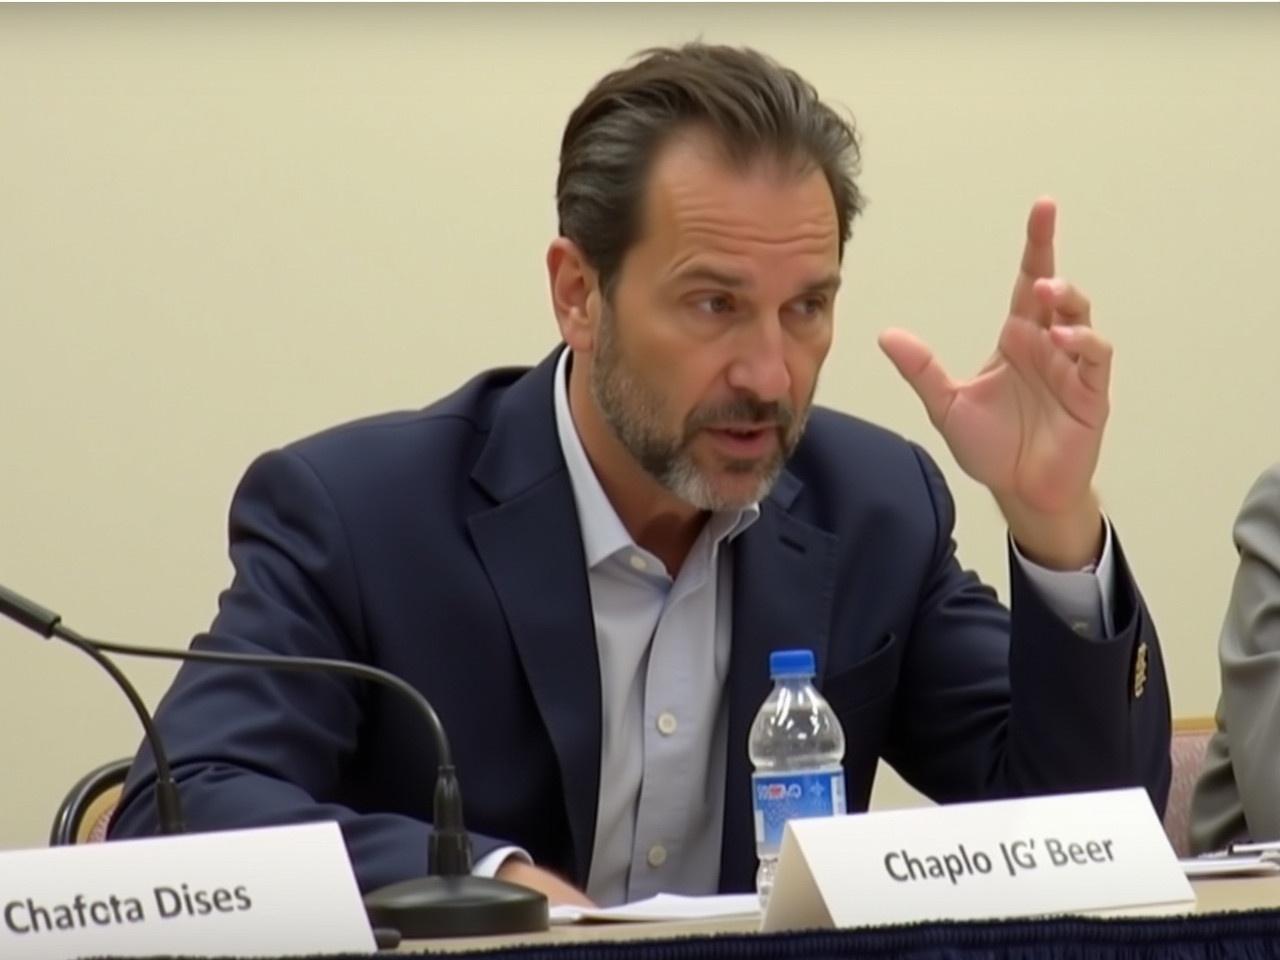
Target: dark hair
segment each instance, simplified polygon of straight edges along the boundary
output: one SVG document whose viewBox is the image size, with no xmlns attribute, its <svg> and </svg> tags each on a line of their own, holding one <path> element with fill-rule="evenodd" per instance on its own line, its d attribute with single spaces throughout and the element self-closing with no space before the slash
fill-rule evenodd
<svg viewBox="0 0 1280 960">
<path fill-rule="evenodd" d="M 645 50 L 631 66 L 612 72 L 599 81 L 569 118 L 562 140 L 557 185 L 557 204 L 560 234 L 574 241 L 600 275 L 604 293 L 609 294 L 625 253 L 635 240 L 640 203 L 650 162 L 660 145 L 677 130 L 704 128 L 711 133 L 731 163 L 744 165 L 764 155 L 800 165 L 800 169 L 821 169 L 832 192 L 840 225 L 839 250 L 841 256 L 864 200 L 854 180 L 859 168 L 858 138 L 854 125 L 820 100 L 814 87 L 793 71 L 754 50 L 693 43 L 678 47 Z"/>
</svg>

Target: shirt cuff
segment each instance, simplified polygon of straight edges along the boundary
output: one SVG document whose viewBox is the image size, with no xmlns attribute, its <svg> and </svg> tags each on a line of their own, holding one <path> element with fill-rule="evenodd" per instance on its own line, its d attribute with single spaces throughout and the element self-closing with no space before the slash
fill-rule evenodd
<svg viewBox="0 0 1280 960">
<path fill-rule="evenodd" d="M 1024 556 L 1015 541 L 1010 537 L 1013 554 L 1028 578 L 1050 608 L 1079 635 L 1091 639 L 1100 639 L 1114 635 L 1114 615 L 1112 602 L 1114 593 L 1114 561 L 1112 545 L 1112 526 L 1104 516 L 1104 545 L 1098 562 L 1080 571 L 1056 571 L 1040 566 Z"/>
<path fill-rule="evenodd" d="M 494 878 L 501 867 L 510 859 L 516 859 L 529 864 L 533 863 L 532 859 L 526 851 L 521 848 L 513 846 L 504 846 L 488 853 L 472 866 L 471 876 L 487 878 Z"/>
</svg>

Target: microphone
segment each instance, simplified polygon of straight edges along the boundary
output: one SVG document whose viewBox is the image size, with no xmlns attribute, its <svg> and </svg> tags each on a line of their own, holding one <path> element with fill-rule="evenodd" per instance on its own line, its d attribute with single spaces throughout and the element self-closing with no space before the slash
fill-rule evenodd
<svg viewBox="0 0 1280 960">
<path fill-rule="evenodd" d="M 157 816 L 161 833 L 167 835 L 177 835 L 185 831 L 176 784 L 173 780 L 169 762 L 151 715 L 134 686 L 109 658 L 77 636 L 59 636 L 95 661 L 114 681 L 129 701 L 143 729 L 145 738 L 155 760 L 156 772 L 156 796 Z M 59 615 L 11 591 L 0 585 L 0 613 L 47 639 L 59 634 L 61 619 Z"/>
<path fill-rule="evenodd" d="M 337 673 L 380 684 L 408 698 L 424 719 L 437 752 L 438 766 L 434 795 L 433 828 L 429 838 L 427 876 L 404 881 L 370 892 L 363 901 L 372 926 L 395 929 L 405 939 L 520 933 L 544 930 L 550 925 L 547 898 L 534 890 L 500 880 L 470 876 L 472 857 L 470 839 L 464 827 L 461 794 L 447 735 L 436 711 L 415 687 L 392 673 L 371 666 L 337 659 L 144 647 L 88 638 L 62 624 L 60 615 L 0 586 L 0 613 L 43 636 L 59 638 L 90 655 L 114 676 L 139 713 L 157 768 L 157 800 L 162 828 L 167 834 L 183 832 L 177 794 L 157 731 L 138 694 L 105 654 L 264 668 L 292 672 Z M 173 796 L 162 800 L 161 779 L 167 780 Z"/>
</svg>

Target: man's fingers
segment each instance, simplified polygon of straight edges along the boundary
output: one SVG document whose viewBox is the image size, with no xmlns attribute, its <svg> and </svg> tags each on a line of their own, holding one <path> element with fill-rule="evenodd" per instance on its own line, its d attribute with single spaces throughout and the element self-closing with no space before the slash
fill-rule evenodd
<svg viewBox="0 0 1280 960">
<path fill-rule="evenodd" d="M 590 909 L 596 906 L 586 895 L 561 878 L 547 870 L 514 858 L 510 858 L 501 865 L 496 874 L 497 878 L 526 887 L 544 894 L 551 905 L 565 905 L 576 906 Z"/>
<path fill-rule="evenodd" d="M 912 387 L 920 398 L 931 421 L 938 427 L 944 422 L 956 391 L 955 384 L 938 362 L 931 349 L 916 337 L 906 331 L 891 329 L 882 333 L 879 338 L 879 344 L 882 350 L 894 364 L 900 374 Z"/>
<path fill-rule="evenodd" d="M 1045 277 L 1053 275 L 1055 267 L 1053 243 L 1056 223 L 1056 203 L 1051 197 L 1041 197 L 1034 202 L 1028 217 L 1026 231 L 1026 238 L 1020 270 L 1022 274 L 1034 277 Z"/>
<path fill-rule="evenodd" d="M 1026 238 L 1018 275 L 1014 285 L 1009 312 L 1031 317 L 1037 309 L 1037 301 L 1033 292 L 1034 285 L 1037 280 L 1053 276 L 1055 269 L 1054 236 L 1056 227 L 1056 204 L 1051 198 L 1043 197 L 1034 202 L 1027 221 Z"/>
<path fill-rule="evenodd" d="M 1056 277 L 1035 281 L 1034 294 L 1041 305 L 1049 311 L 1048 317 L 1051 322 L 1057 324 L 1090 326 L 1091 320 L 1091 305 L 1089 299 L 1081 290 L 1062 278 Z"/>
<path fill-rule="evenodd" d="M 1113 350 L 1111 344 L 1091 328 L 1079 325 L 1056 324 L 1049 329 L 1050 340 L 1076 362 L 1080 379 L 1091 390 L 1105 394 L 1108 389 L 1111 370 Z"/>
</svg>

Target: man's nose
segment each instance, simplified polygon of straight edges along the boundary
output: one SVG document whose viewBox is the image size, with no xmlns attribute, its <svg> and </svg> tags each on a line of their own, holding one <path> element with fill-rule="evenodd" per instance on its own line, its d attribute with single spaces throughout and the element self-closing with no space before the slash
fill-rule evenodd
<svg viewBox="0 0 1280 960">
<path fill-rule="evenodd" d="M 791 385 L 791 377 L 786 363 L 785 344 L 782 328 L 777 318 L 770 318 L 751 325 L 751 329 L 743 331 L 742 343 L 728 371 L 729 387 L 753 395 L 763 402 L 773 402 L 787 399 Z"/>
</svg>

